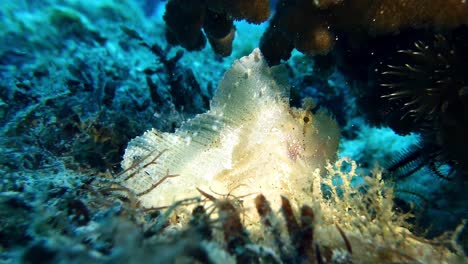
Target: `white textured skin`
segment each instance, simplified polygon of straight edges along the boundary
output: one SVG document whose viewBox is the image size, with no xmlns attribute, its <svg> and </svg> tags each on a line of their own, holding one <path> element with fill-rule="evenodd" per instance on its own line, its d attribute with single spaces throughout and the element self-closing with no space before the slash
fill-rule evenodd
<svg viewBox="0 0 468 264">
<path fill-rule="evenodd" d="M 184 124 L 173 134 L 150 130 L 130 142 L 124 156 L 122 167 L 127 170 L 122 179 L 133 173 L 135 175 L 122 183 L 137 193 L 145 191 L 168 173 L 180 175 L 174 178 L 169 178 L 152 191 L 140 197 L 143 207 L 157 207 L 171 205 L 174 201 L 201 195 L 196 187 L 217 197 L 213 192 L 240 196 L 252 193 L 264 193 L 275 208 L 280 204 L 280 195 L 285 195 L 291 199 L 301 203 L 311 201 L 312 177 L 318 177 L 318 171 L 323 168 L 327 159 L 334 159 L 338 148 L 339 130 L 337 124 L 322 111 L 314 115 L 307 111 L 289 107 L 289 91 L 285 69 L 281 67 L 269 68 L 257 48 L 252 54 L 234 62 L 233 66 L 228 70 L 215 94 L 208 112 L 197 116 Z M 249 196 L 245 205 L 248 209 L 252 207 L 253 196 Z M 165 151 L 154 163 L 147 165 L 160 152 Z M 142 163 L 135 163 L 145 157 Z"/>
</svg>

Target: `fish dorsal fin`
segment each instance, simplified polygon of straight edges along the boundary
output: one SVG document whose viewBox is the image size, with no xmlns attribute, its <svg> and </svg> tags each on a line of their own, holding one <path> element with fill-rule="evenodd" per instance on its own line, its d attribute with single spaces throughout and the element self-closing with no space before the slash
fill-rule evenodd
<svg viewBox="0 0 468 264">
<path fill-rule="evenodd" d="M 267 100 L 281 100 L 287 103 L 289 96 L 289 86 L 287 78 L 287 73 L 283 65 L 270 68 L 267 64 L 259 50 L 255 49 L 250 55 L 235 61 L 231 68 L 225 74 L 211 102 L 211 112 L 215 114 L 221 114 L 228 119 L 239 120 L 251 114 L 258 107 L 258 103 Z"/>
</svg>

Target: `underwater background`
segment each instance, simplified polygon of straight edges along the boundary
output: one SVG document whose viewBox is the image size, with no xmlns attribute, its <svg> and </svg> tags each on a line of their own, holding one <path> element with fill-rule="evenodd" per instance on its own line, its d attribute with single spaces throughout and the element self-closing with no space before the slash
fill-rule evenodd
<svg viewBox="0 0 468 264">
<path fill-rule="evenodd" d="M 468 243 L 468 152 L 468 2 L 459 0 L 180 0 L 159 1 L 151 0 L 2 0 L 0 7 L 0 263 L 414 263 L 467 263 Z M 259 74 L 280 83 L 270 70 L 280 66 L 287 78 L 290 112 L 304 111 L 303 125 L 324 113 L 336 121 L 340 136 L 336 153 L 319 157 L 330 162 L 320 167 L 314 187 L 320 189 L 306 198 L 281 197 L 281 206 L 269 205 L 275 198 L 258 194 L 242 197 L 237 193 L 220 193 L 197 185 L 198 199 L 145 208 L 140 197 L 174 176 L 170 170 L 140 193 L 125 181 L 157 161 L 167 149 L 158 149 L 151 162 L 122 160 L 146 131 L 179 136 L 183 131 L 203 127 L 193 125 L 194 118 L 214 108 L 223 88 L 239 59 L 252 53 L 257 47 L 262 54 Z M 301 148 L 292 150 L 287 146 L 291 164 L 302 158 Z M 255 199 L 255 208 L 243 208 L 242 202 Z M 176 144 L 164 141 L 169 153 Z M 248 216 L 247 210 L 255 211 L 257 221 Z M 244 65 L 249 66 L 253 57 L 246 57 Z"/>
</svg>

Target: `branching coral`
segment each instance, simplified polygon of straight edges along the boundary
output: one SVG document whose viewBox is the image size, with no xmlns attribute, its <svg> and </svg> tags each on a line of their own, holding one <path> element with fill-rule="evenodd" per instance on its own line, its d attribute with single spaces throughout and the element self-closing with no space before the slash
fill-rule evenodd
<svg viewBox="0 0 468 264">
<path fill-rule="evenodd" d="M 235 32 L 235 28 L 233 24 L 233 20 L 245 20 L 252 23 L 260 23 L 268 19 L 269 15 L 269 0 L 239 0 L 235 1 L 221 0 L 197 0 L 193 1 L 179 0 L 172 0 L 167 3 L 164 19 L 167 26 L 166 33 L 166 37 L 169 43 L 173 45 L 180 45 L 188 50 L 200 50 L 205 46 L 206 40 L 202 30 L 203 29 L 214 51 L 223 56 L 230 56 L 232 49 L 232 43 Z"/>
<path fill-rule="evenodd" d="M 334 224 L 338 224 L 344 232 L 353 250 L 351 257 L 353 262 L 357 261 L 361 263 L 414 261 L 442 263 L 448 259 L 451 254 L 443 248 L 451 243 L 450 239 L 443 241 L 437 246 L 415 236 L 407 228 L 406 219 L 411 215 L 400 215 L 395 213 L 393 207 L 393 190 L 387 187 L 382 178 L 381 171 L 375 168 L 370 177 L 366 176 L 361 184 L 356 184 L 356 180 L 362 176 L 358 176 L 356 163 L 348 159 L 343 159 L 327 166 L 327 174 L 324 179 L 316 178 L 314 186 L 320 185 L 325 187 L 314 189 L 313 196 L 319 207 L 311 207 L 315 210 L 317 218 L 322 220 L 316 221 L 315 239 L 323 246 L 327 245 L 331 248 L 344 247 L 346 243 L 338 234 L 343 233 L 338 229 L 336 233 Z M 374 249 L 369 251 L 370 247 Z"/>
</svg>

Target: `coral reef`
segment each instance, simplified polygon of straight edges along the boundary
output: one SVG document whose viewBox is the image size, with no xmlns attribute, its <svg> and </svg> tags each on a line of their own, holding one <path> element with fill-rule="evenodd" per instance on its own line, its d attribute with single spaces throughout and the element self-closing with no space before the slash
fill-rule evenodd
<svg viewBox="0 0 468 264">
<path fill-rule="evenodd" d="M 467 49 L 466 4 L 462 1 L 420 1 L 320 0 L 308 1 L 186 0 L 154 1 L 144 0 L 47 0 L 39 1 L 0 1 L 0 210 L 0 263 L 411 263 L 465 263 L 468 246 L 466 174 L 466 69 Z M 266 59 L 258 53 L 231 63 L 255 49 L 265 29 L 261 45 Z M 188 53 L 174 45 L 198 50 L 207 40 L 213 48 Z M 269 68 L 265 60 L 274 65 L 292 56 L 280 66 Z M 274 14 L 269 23 L 256 24 L 267 20 L 270 13 Z"/>
</svg>

